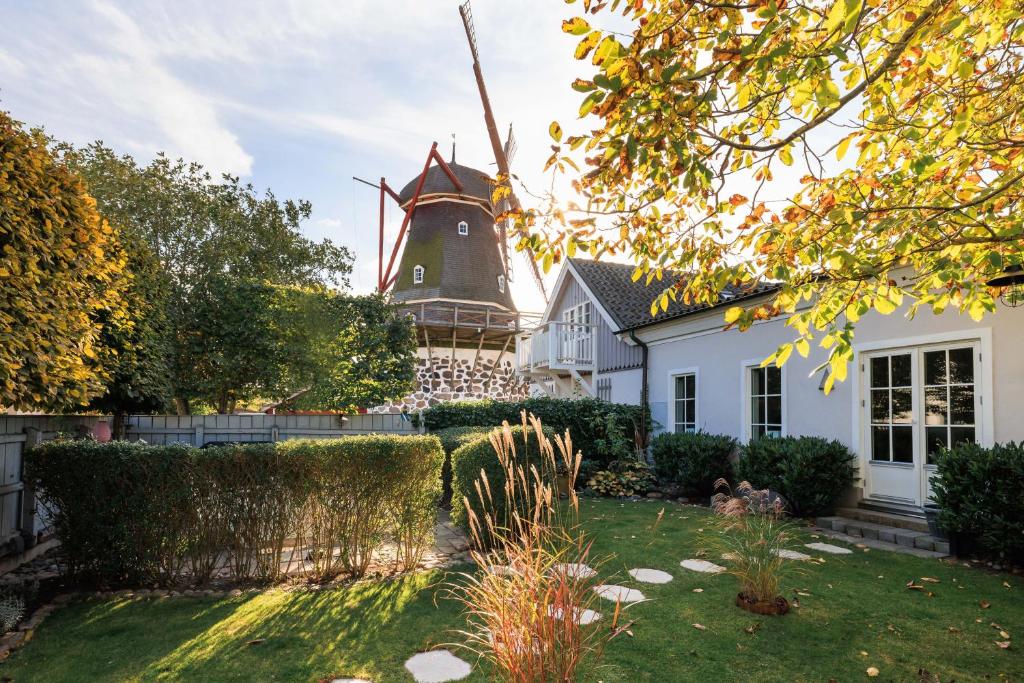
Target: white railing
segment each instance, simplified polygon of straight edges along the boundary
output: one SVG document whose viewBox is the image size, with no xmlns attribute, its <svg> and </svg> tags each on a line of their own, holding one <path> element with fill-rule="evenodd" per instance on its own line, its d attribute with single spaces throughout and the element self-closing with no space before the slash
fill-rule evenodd
<svg viewBox="0 0 1024 683">
<path fill-rule="evenodd" d="M 595 325 L 554 321 L 541 324 L 536 328 L 517 337 L 517 369 L 528 372 L 539 369 L 563 369 L 592 370 L 594 366 L 594 337 Z"/>
</svg>

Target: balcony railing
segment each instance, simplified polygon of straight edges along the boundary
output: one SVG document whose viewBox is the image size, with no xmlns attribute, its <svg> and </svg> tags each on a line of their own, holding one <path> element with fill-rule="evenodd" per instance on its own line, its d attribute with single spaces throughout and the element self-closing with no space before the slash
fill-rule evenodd
<svg viewBox="0 0 1024 683">
<path fill-rule="evenodd" d="M 517 369 L 528 372 L 542 369 L 559 370 L 594 370 L 594 332 L 596 325 L 551 321 L 517 337 Z"/>
</svg>

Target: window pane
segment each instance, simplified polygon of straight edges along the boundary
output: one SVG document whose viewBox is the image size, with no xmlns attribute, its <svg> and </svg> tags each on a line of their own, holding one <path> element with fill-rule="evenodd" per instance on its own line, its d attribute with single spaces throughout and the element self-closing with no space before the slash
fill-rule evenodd
<svg viewBox="0 0 1024 683">
<path fill-rule="evenodd" d="M 876 423 L 888 423 L 889 419 L 889 391 L 886 389 L 873 389 L 871 392 L 871 422 Z"/>
<path fill-rule="evenodd" d="M 944 386 L 941 387 L 929 388 L 925 390 L 925 425 L 943 425 L 947 423 L 948 408 L 947 393 L 947 388 Z"/>
<path fill-rule="evenodd" d="M 685 375 L 686 393 L 687 398 L 695 398 L 695 375 Z"/>
<path fill-rule="evenodd" d="M 773 396 L 766 399 L 766 423 L 777 425 L 781 425 L 782 421 L 782 401 L 780 396 Z"/>
<path fill-rule="evenodd" d="M 925 385 L 937 385 L 946 384 L 946 352 L 944 351 L 933 351 L 924 353 L 925 377 Z"/>
<path fill-rule="evenodd" d="M 975 424 L 974 386 L 950 386 L 951 412 L 951 420 L 952 424 L 963 425 Z"/>
<path fill-rule="evenodd" d="M 685 405 L 685 401 L 677 400 L 675 403 L 675 422 L 681 423 L 686 421 Z"/>
<path fill-rule="evenodd" d="M 765 392 L 764 375 L 765 373 L 764 368 L 751 368 L 751 395 L 763 395 Z"/>
<path fill-rule="evenodd" d="M 765 429 L 763 425 L 752 425 L 751 431 L 752 439 L 756 439 L 762 437 Z"/>
<path fill-rule="evenodd" d="M 871 387 L 885 387 L 889 386 L 888 381 L 888 357 L 876 357 L 871 359 L 870 363 Z"/>
<path fill-rule="evenodd" d="M 891 356 L 892 383 L 891 386 L 898 387 L 909 387 L 911 384 L 911 357 L 909 353 Z"/>
<path fill-rule="evenodd" d="M 904 427 L 893 427 L 892 435 L 893 437 L 893 461 L 909 463 L 913 461 L 913 427 Z"/>
<path fill-rule="evenodd" d="M 679 376 L 675 378 L 675 396 L 676 400 L 690 397 L 689 396 L 686 390 L 686 376 Z"/>
<path fill-rule="evenodd" d="M 772 366 L 765 368 L 767 379 L 767 394 L 781 394 L 782 390 L 781 385 L 781 368 Z"/>
<path fill-rule="evenodd" d="M 971 443 L 975 442 L 975 429 L 972 427 L 951 427 L 951 445 L 954 446 L 965 443 Z"/>
<path fill-rule="evenodd" d="M 907 424 L 911 422 L 912 414 L 912 390 L 908 388 L 904 389 L 892 389 L 892 422 L 899 423 Z"/>
<path fill-rule="evenodd" d="M 770 424 L 765 426 L 765 435 L 773 437 L 782 437 L 781 425 L 777 424 Z"/>
<path fill-rule="evenodd" d="M 871 458 L 875 460 L 889 461 L 889 427 L 871 427 L 871 439 L 872 445 Z"/>
<path fill-rule="evenodd" d="M 762 397 L 752 397 L 751 402 L 751 423 L 760 423 L 762 424 L 766 422 L 765 411 L 765 399 Z"/>
<path fill-rule="evenodd" d="M 685 407 L 685 422 L 690 423 L 695 423 L 695 402 L 693 399 L 684 401 Z"/>
<path fill-rule="evenodd" d="M 934 456 L 943 448 L 947 447 L 947 427 L 926 427 L 926 442 L 927 462 L 930 464 L 934 462 Z"/>
<path fill-rule="evenodd" d="M 949 350 L 949 382 L 952 384 L 963 383 L 973 383 L 974 377 L 973 349 L 969 347 L 967 348 Z"/>
</svg>

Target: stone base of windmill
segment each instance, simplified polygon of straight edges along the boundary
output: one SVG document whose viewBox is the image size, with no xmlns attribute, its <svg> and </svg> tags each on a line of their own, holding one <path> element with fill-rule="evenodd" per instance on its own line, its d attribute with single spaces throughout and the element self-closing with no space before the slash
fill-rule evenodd
<svg viewBox="0 0 1024 683">
<path fill-rule="evenodd" d="M 407 412 L 414 413 L 439 403 L 450 401 L 490 399 L 504 401 L 519 401 L 529 396 L 529 384 L 516 374 L 512 352 L 506 352 L 499 360 L 500 350 L 482 350 L 477 358 L 476 349 L 456 349 L 453 357 L 450 349 L 433 349 L 433 358 L 428 358 L 426 348 L 420 348 L 418 354 L 416 373 L 416 389 L 401 400 L 370 409 L 371 413 L 393 413 Z"/>
</svg>

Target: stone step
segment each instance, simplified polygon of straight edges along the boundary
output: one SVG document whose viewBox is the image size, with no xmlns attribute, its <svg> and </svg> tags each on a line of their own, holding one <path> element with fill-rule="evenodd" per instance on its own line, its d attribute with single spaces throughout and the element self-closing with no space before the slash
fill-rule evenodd
<svg viewBox="0 0 1024 683">
<path fill-rule="evenodd" d="M 892 546 L 892 550 L 914 549 L 948 555 L 950 550 L 948 541 L 935 538 L 923 531 L 896 527 L 839 516 L 819 517 L 815 522 L 820 529 L 837 533 L 849 538 L 876 541 L 883 546 Z"/>
<path fill-rule="evenodd" d="M 923 517 L 906 514 L 900 514 L 896 512 L 889 512 L 862 507 L 854 507 L 852 508 L 840 508 L 836 510 L 836 514 L 845 518 L 893 527 L 925 532 L 928 531 L 927 521 Z"/>
</svg>

